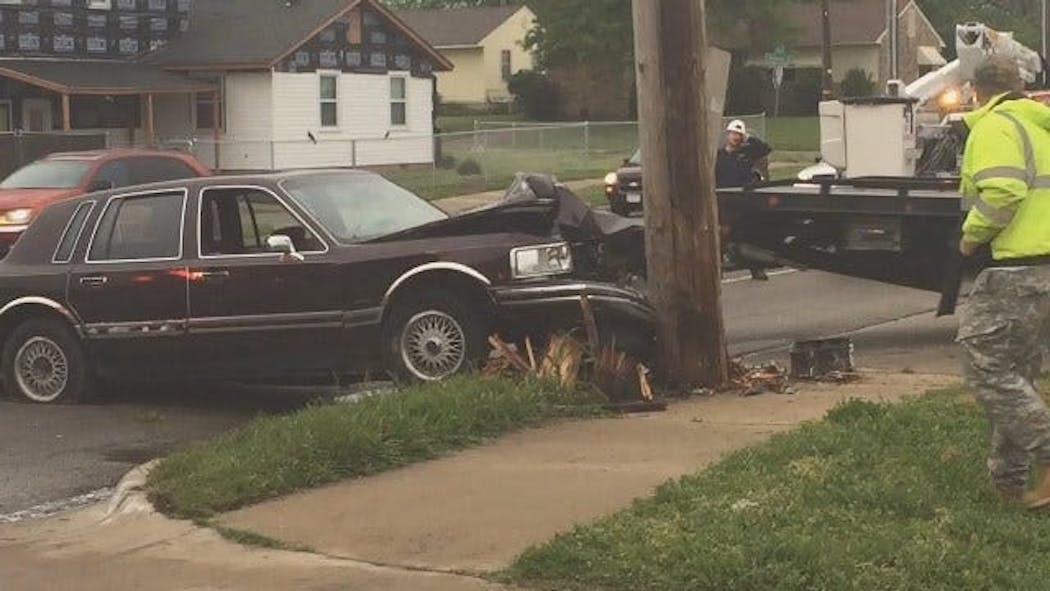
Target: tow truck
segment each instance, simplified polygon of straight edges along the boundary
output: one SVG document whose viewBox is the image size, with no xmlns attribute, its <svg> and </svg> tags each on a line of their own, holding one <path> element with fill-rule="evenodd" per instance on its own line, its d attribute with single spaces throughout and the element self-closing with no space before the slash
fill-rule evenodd
<svg viewBox="0 0 1050 591">
<path fill-rule="evenodd" d="M 960 273 L 954 264 L 964 206 L 958 187 L 963 137 L 958 133 L 964 113 L 974 104 L 970 81 L 977 65 L 989 55 L 1007 56 L 1017 64 L 1021 78 L 1031 85 L 1044 70 L 1044 58 L 1016 41 L 1011 33 L 997 31 L 977 22 L 956 25 L 957 59 L 905 86 L 897 80 L 888 82 L 886 95 L 821 102 L 819 106 L 822 162 L 802 172 L 797 179 L 740 188 L 718 190 L 723 239 L 746 266 L 798 266 L 945 294 Z M 1033 98 L 1050 102 L 1050 94 L 1032 93 Z M 942 306 L 941 314 L 951 314 L 955 305 Z"/>
</svg>

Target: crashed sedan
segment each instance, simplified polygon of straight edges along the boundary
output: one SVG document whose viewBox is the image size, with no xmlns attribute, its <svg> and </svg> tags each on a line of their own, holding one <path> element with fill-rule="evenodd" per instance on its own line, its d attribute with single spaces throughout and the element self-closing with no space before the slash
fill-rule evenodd
<svg viewBox="0 0 1050 591">
<path fill-rule="evenodd" d="M 145 379 L 280 379 L 388 373 L 407 381 L 435 381 L 477 365 L 489 354 L 489 335 L 512 339 L 574 329 L 580 322 L 580 296 L 591 299 L 602 334 L 642 357 L 652 346 L 654 315 L 643 295 L 622 285 L 634 266 L 640 227 L 591 211 L 569 191 L 546 177 L 520 175 L 502 203 L 455 217 L 373 173 L 342 170 L 192 179 L 91 194 L 54 205 L 42 212 L 0 264 L 0 328 L 4 390 L 8 395 L 37 403 L 75 402 L 89 397 L 98 378 Z"/>
</svg>

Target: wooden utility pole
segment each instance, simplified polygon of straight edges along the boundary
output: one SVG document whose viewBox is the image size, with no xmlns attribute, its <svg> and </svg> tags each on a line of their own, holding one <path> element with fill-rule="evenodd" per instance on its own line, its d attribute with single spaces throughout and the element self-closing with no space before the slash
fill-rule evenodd
<svg viewBox="0 0 1050 591">
<path fill-rule="evenodd" d="M 651 297 L 659 315 L 659 369 L 665 378 L 680 386 L 717 386 L 729 379 L 721 305 L 721 257 L 708 105 L 705 86 L 705 17 L 703 0 L 633 0 L 633 12 L 636 52 L 641 149 L 643 156 L 647 263 Z"/>
<path fill-rule="evenodd" d="M 831 33 L 829 0 L 822 0 L 822 61 L 823 75 L 822 100 L 830 100 L 833 96 L 833 85 L 834 87 L 832 64 L 832 52 Z"/>
</svg>

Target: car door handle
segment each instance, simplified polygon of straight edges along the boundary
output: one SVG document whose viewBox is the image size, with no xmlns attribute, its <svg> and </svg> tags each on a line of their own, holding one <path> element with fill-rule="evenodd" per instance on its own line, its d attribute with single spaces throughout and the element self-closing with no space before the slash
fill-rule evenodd
<svg viewBox="0 0 1050 591">
<path fill-rule="evenodd" d="M 227 270 L 208 270 L 195 273 L 204 281 L 217 281 L 226 279 L 230 276 L 230 272 Z"/>
<path fill-rule="evenodd" d="M 108 278 L 105 276 L 84 276 L 86 277 L 81 277 L 79 281 L 81 285 L 92 287 L 99 287 L 103 286 L 108 282 Z"/>
</svg>

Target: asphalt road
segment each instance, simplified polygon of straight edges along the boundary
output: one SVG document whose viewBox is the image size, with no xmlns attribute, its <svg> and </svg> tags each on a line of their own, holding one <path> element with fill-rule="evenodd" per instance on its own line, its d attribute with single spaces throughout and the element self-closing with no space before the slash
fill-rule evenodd
<svg viewBox="0 0 1050 591">
<path fill-rule="evenodd" d="M 113 485 L 132 466 L 182 446 L 220 434 L 261 414 L 286 412 L 302 406 L 309 400 L 300 394 L 223 389 L 189 392 L 183 390 L 128 386 L 93 405 L 44 407 L 0 401 L 0 517 L 46 502 L 60 500 Z M 897 330 L 891 322 L 924 313 L 932 317 L 937 295 L 816 272 L 790 272 L 773 276 L 769 282 L 749 281 L 747 272 L 730 274 L 723 288 L 727 331 L 733 355 L 761 351 L 776 356 L 794 340 L 823 337 L 871 327 L 858 361 L 878 358 L 881 352 L 893 353 L 905 363 L 913 346 L 951 346 L 951 321 Z"/>
</svg>

